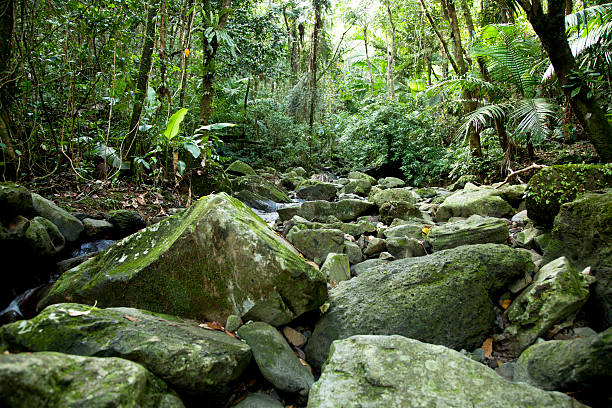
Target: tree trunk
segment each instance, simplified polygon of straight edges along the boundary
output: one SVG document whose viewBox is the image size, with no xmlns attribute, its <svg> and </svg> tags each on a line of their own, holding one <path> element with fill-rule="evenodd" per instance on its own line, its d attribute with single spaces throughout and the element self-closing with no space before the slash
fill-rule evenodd
<svg viewBox="0 0 612 408">
<path fill-rule="evenodd" d="M 419 0 L 424 13 L 429 23 L 440 43 L 448 60 L 453 68 L 456 74 L 460 74 L 459 69 L 450 52 L 449 51 L 448 46 L 445 40 L 439 31 L 424 2 L 424 0 Z M 442 77 L 446 80 L 446 75 L 447 69 L 443 67 Z"/>
<path fill-rule="evenodd" d="M 474 37 L 475 33 L 475 28 L 469 7 L 467 4 L 466 0 L 460 0 L 460 4 L 466 23 L 468 30 L 468 34 L 470 42 L 473 42 Z"/>
<path fill-rule="evenodd" d="M 541 3 L 537 0 L 532 3 L 525 0 L 521 0 L 521 5 L 540 40 L 550 60 L 556 75 L 571 106 L 574 113 L 585 130 L 596 151 L 604 162 L 612 162 L 612 128 L 599 104 L 593 97 L 589 97 L 590 89 L 584 80 L 575 75 L 571 75 L 576 68 L 576 62 L 568 44 L 564 21 L 566 8 L 565 2 L 560 0 L 549 1 L 547 13 L 544 13 Z M 572 92 L 580 86 L 580 90 L 577 95 L 572 96 Z"/>
<path fill-rule="evenodd" d="M 14 76 L 10 68 L 10 63 L 12 51 L 12 42 L 14 23 L 14 4 L 13 0 L 0 0 L 0 103 L 0 140 L 6 147 L 0 150 L 4 152 L 9 162 L 16 163 L 18 159 L 12 142 L 15 129 L 11 120 L 11 114 L 10 110 L 12 103 L 12 89 L 14 86 L 13 78 Z"/>
<path fill-rule="evenodd" d="M 395 39 L 395 29 L 392 17 L 392 14 L 390 6 L 390 0 L 385 0 L 386 14 L 388 27 L 387 28 L 388 41 L 387 42 L 387 73 L 388 95 L 391 100 L 395 99 L 394 72 L 394 66 L 396 54 Z"/>
<path fill-rule="evenodd" d="M 312 34 L 311 45 L 311 52 L 309 64 L 310 99 L 309 120 L 309 128 L 311 136 L 311 151 L 312 149 L 312 141 L 313 133 L 317 91 L 317 58 L 319 42 L 320 32 L 322 26 L 321 5 L 322 0 L 313 0 L 313 6 L 315 13 L 315 20 Z"/>
<path fill-rule="evenodd" d="M 212 112 L 212 104 L 214 93 L 214 77 L 216 69 L 215 65 L 216 63 L 215 59 L 219 44 L 216 35 L 210 42 L 205 34 L 207 23 L 202 33 L 203 69 L 202 85 L 200 103 L 200 125 L 207 125 L 210 119 Z M 205 0 L 203 8 L 204 13 L 203 18 L 205 22 L 210 18 L 211 10 L 211 4 L 210 0 Z M 217 26 L 212 28 L 216 30 L 222 30 L 225 26 L 227 19 L 229 13 L 224 12 L 220 18 Z M 231 0 L 224 0 L 222 8 L 225 11 L 231 7 Z M 210 21 L 207 25 L 210 26 Z"/>
<path fill-rule="evenodd" d="M 367 25 L 363 27 L 364 42 L 366 59 L 369 71 L 370 87 L 370 91 L 372 96 L 374 96 L 374 86 L 373 73 L 371 63 L 369 56 L 368 49 L 367 32 L 367 30 L 368 32 Z"/>
<path fill-rule="evenodd" d="M 191 45 L 191 30 L 193 23 L 194 13 L 192 9 L 193 0 L 186 0 L 186 4 L 184 12 L 183 21 L 186 26 L 182 35 L 181 47 L 184 49 L 181 55 L 181 79 L 179 99 L 179 107 L 183 108 L 185 105 L 185 95 L 188 76 L 189 56 Z M 186 16 L 187 11 L 189 11 L 189 15 Z"/>
<path fill-rule="evenodd" d="M 152 63 L 152 57 L 155 41 L 155 18 L 158 9 L 157 4 L 157 0 L 151 0 L 148 5 L 148 9 L 144 43 L 140 63 L 139 73 L 136 79 L 136 92 L 128 133 L 124 141 L 125 156 L 131 161 L 137 151 L 138 143 L 137 136 L 139 124 L 145 98 L 147 94 L 149 75 Z"/>
</svg>

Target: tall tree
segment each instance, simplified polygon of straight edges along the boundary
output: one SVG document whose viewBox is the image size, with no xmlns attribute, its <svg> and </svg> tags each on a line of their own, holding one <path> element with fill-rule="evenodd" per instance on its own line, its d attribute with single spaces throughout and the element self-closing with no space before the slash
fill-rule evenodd
<svg viewBox="0 0 612 408">
<path fill-rule="evenodd" d="M 396 55 L 395 32 L 395 28 L 393 20 L 393 17 L 390 5 L 390 0 L 385 0 L 385 6 L 387 25 L 387 73 L 388 95 L 390 99 L 395 99 L 394 71 L 394 67 Z"/>
<path fill-rule="evenodd" d="M 155 41 L 155 16 L 157 15 L 159 4 L 159 0 L 149 0 L 148 7 L 144 42 L 140 62 L 140 66 L 138 74 L 136 78 L 136 92 L 128 132 L 124 141 L 124 145 L 125 157 L 131 160 L 137 151 L 138 145 L 137 135 L 145 98 L 147 94 L 149 77 L 152 64 L 152 57 Z"/>
<path fill-rule="evenodd" d="M 570 104 L 573 112 L 586 132 L 595 149 L 603 161 L 612 162 L 612 127 L 588 85 L 581 76 L 574 57 L 568 43 L 565 25 L 565 15 L 567 6 L 565 0 L 549 0 L 546 8 L 540 0 L 509 0 L 513 6 L 520 6 L 525 12 L 534 30 L 538 36 L 550 60 L 563 91 Z"/>
<path fill-rule="evenodd" d="M 313 7 L 315 15 L 315 19 L 313 29 L 311 40 L 311 49 L 309 61 L 309 91 L 310 95 L 309 108 L 309 128 L 311 136 L 313 135 L 315 111 L 316 107 L 317 91 L 317 58 L 320 39 L 320 33 L 322 25 L 322 6 L 323 0 L 313 0 Z"/>
<path fill-rule="evenodd" d="M 17 161 L 17 156 L 13 145 L 13 141 L 15 129 L 11 120 L 11 116 L 10 109 L 12 96 L 11 95 L 14 82 L 14 76 L 10 67 L 10 63 L 12 50 L 12 42 L 14 23 L 14 4 L 13 0 L 0 0 L 0 140 L 6 147 L 3 149 L 9 160 L 13 163 Z"/>
<path fill-rule="evenodd" d="M 211 0 L 203 0 L 203 12 L 204 30 L 202 30 L 203 75 L 200 102 L 200 125 L 207 125 L 212 113 L 212 104 L 214 93 L 214 80 L 216 69 L 216 57 L 219 46 L 219 37 L 218 33 L 225 28 L 231 5 L 231 0 L 223 0 L 222 9 L 217 13 L 212 12 Z"/>
</svg>

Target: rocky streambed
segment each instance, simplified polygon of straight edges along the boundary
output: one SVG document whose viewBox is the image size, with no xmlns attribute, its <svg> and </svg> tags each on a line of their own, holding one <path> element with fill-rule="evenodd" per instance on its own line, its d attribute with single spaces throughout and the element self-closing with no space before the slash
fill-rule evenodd
<svg viewBox="0 0 612 408">
<path fill-rule="evenodd" d="M 612 193 L 606 180 L 581 189 L 581 193 L 560 195 L 552 224 L 530 219 L 550 220 L 550 196 L 536 197 L 550 181 L 541 175 L 528 185 L 480 186 L 464 178 L 448 188 L 410 188 L 397 178 L 376 179 L 355 171 L 338 178 L 294 168 L 280 174 L 269 168 L 256 170 L 239 161 L 226 168 L 232 186 L 227 193 L 205 195 L 189 208 L 125 237 L 93 256 L 75 259 L 48 290 L 37 292 L 31 317 L 0 326 L 0 406 L 118 406 L 359 407 L 363 406 L 536 407 L 609 406 L 611 402 L 612 350 L 610 266 L 612 262 Z M 10 248 L 43 257 L 69 239 L 77 240 L 87 229 L 81 219 L 82 231 L 65 232 L 66 222 L 34 209 L 32 195 L 22 188 L 4 183 L 0 188 L 3 259 L 10 259 Z M 49 237 L 47 247 L 34 243 L 34 236 Z M 600 170 L 579 168 L 580 172 Z"/>
</svg>

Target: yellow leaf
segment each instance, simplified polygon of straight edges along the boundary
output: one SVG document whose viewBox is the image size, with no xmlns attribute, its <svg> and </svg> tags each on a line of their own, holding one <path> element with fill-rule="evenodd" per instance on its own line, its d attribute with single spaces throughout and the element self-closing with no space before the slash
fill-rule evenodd
<svg viewBox="0 0 612 408">
<path fill-rule="evenodd" d="M 482 348 L 485 352 L 484 357 L 487 358 L 491 357 L 491 356 L 493 349 L 493 339 L 489 337 L 483 342 L 482 347 Z"/>
<path fill-rule="evenodd" d="M 504 310 L 508 308 L 511 304 L 512 302 L 513 301 L 509 299 L 505 299 L 502 303 L 501 305 Z"/>
<path fill-rule="evenodd" d="M 431 227 L 427 226 L 422 229 L 422 233 L 426 235 L 429 233 L 430 229 L 430 228 Z"/>
<path fill-rule="evenodd" d="M 188 58 L 190 53 L 190 50 L 189 49 L 185 49 L 184 51 L 185 55 L 185 58 Z"/>
</svg>

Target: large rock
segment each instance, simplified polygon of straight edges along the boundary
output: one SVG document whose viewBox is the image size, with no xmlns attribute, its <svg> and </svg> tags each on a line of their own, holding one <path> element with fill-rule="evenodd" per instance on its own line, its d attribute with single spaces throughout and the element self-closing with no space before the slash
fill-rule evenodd
<svg viewBox="0 0 612 408">
<path fill-rule="evenodd" d="M 43 307 L 53 303 L 72 302 L 91 304 L 97 301 L 100 306 L 129 306 L 179 316 L 204 320 L 225 321 L 230 314 L 242 316 L 257 305 L 279 297 L 283 299 L 283 306 L 296 317 L 321 305 L 326 298 L 326 281 L 324 276 L 300 257 L 296 250 L 274 232 L 243 203 L 224 194 L 205 196 L 184 212 L 168 218 L 120 241 L 98 256 L 64 273 L 41 302 Z"/>
<path fill-rule="evenodd" d="M 382 190 L 374 186 L 370 192 L 368 200 L 373 203 L 379 208 L 384 204 L 392 201 L 397 202 L 401 201 L 410 203 L 414 203 L 419 200 L 420 197 L 413 191 L 409 188 L 391 188 Z"/>
<path fill-rule="evenodd" d="M 535 342 L 538 337 L 542 336 L 555 325 L 573 319 L 589 297 L 588 282 L 586 276 L 578 272 L 565 257 L 561 257 L 543 266 L 534 277 L 534 282 L 516 298 L 507 310 L 507 315 L 511 325 L 506 328 L 503 336 L 504 342 L 508 342 L 507 348 L 515 352 L 519 352 Z"/>
<path fill-rule="evenodd" d="M 209 330 L 199 327 L 197 322 L 131 308 L 116 308 L 100 309 L 78 304 L 69 303 L 49 306 L 35 318 L 0 327 L 0 348 L 12 351 L 54 351 L 86 356 L 118 357 L 137 362 L 162 379 L 182 395 L 207 394 L 214 397 L 227 394 L 250 362 L 250 347 L 222 332 Z"/>
<path fill-rule="evenodd" d="M 514 372 L 514 381 L 526 382 L 545 390 L 570 391 L 582 391 L 583 395 L 596 402 L 593 406 L 612 406 L 612 391 L 609 386 L 612 382 L 612 327 L 602 333 L 587 337 L 570 340 L 550 341 L 535 344 L 524 351 L 518 360 Z"/>
<path fill-rule="evenodd" d="M 312 229 L 338 229 L 342 231 L 346 234 L 357 236 L 367 233 L 374 233 L 377 229 L 374 223 L 364 220 L 348 223 L 341 222 L 323 223 L 309 221 L 302 217 L 298 216 L 292 217 L 292 221 L 296 226 Z"/>
<path fill-rule="evenodd" d="M 436 217 L 437 221 L 445 221 L 452 217 L 468 217 L 475 214 L 483 216 L 497 217 L 498 218 L 511 216 L 514 211 L 511 205 L 509 204 L 500 197 L 501 192 L 490 188 L 478 188 L 476 189 L 467 189 L 456 192 L 447 197 L 437 210 Z"/>
<path fill-rule="evenodd" d="M 397 238 L 401 237 L 414 238 L 421 238 L 423 229 L 426 225 L 423 223 L 414 221 L 410 221 L 400 225 L 386 229 L 382 234 L 387 238 Z"/>
<path fill-rule="evenodd" d="M 204 168 L 199 167 L 190 171 L 190 183 L 192 192 L 195 197 L 200 197 L 214 193 L 218 193 L 225 192 L 231 194 L 232 192 L 232 183 L 221 165 L 216 162 L 209 160 Z"/>
<path fill-rule="evenodd" d="M 427 237 L 432 245 L 434 251 L 452 248 L 463 245 L 491 243 L 501 244 L 507 241 L 509 234 L 507 224 L 501 219 L 474 215 L 465 220 L 432 226 Z"/>
<path fill-rule="evenodd" d="M 322 273 L 327 276 L 330 282 L 336 283 L 350 279 L 350 269 L 349 258 L 347 254 L 330 253 L 325 260 L 321 269 Z"/>
<path fill-rule="evenodd" d="M 32 195 L 28 189 L 10 182 L 2 182 L 0 185 L 0 221 L 7 221 L 18 215 L 29 216 L 34 213 L 34 209 L 32 201 Z"/>
<path fill-rule="evenodd" d="M 372 183 L 367 179 L 351 179 L 348 183 L 344 185 L 340 192 L 344 194 L 355 194 L 359 196 L 363 196 L 364 197 L 368 195 L 372 187 Z"/>
<path fill-rule="evenodd" d="M 331 290 L 329 296 L 330 307 L 316 325 L 314 332 L 307 345 L 306 351 L 309 361 L 319 368 L 325 360 L 332 340 L 345 338 L 357 334 L 397 334 L 458 349 L 462 348 L 471 349 L 478 347 L 495 326 L 494 304 L 491 296 L 519 277 L 532 270 L 534 266 L 529 255 L 502 245 L 484 244 L 482 245 L 464 246 L 423 257 L 403 259 L 373 268 Z"/>
<path fill-rule="evenodd" d="M 38 194 L 32 193 L 32 204 L 37 214 L 49 220 L 56 225 L 61 233 L 67 241 L 72 242 L 76 241 L 79 237 L 84 228 L 84 227 L 81 221 L 51 201 L 44 198 Z"/>
<path fill-rule="evenodd" d="M 308 408 L 363 407 L 407 407 L 424 408 L 435 407 L 514 408 L 585 407 L 566 395 L 556 392 L 547 392 L 525 384 L 516 384 L 506 381 L 489 368 L 453 350 L 440 346 L 425 343 L 399 336 L 370 336 L 362 335 L 334 342 L 320 379 L 313 385 L 308 403 Z"/>
<path fill-rule="evenodd" d="M 344 246 L 344 234 L 341 230 L 333 229 L 302 229 L 298 227 L 294 227 L 289 232 L 286 239 L 292 244 L 306 257 L 320 264 L 325 260 L 329 253 L 342 253 Z"/>
<path fill-rule="evenodd" d="M 242 176 L 233 180 L 233 189 L 236 191 L 245 190 L 250 191 L 277 203 L 291 203 L 291 201 L 287 195 L 279 188 L 265 179 L 264 177 L 256 175 L 252 175 L 250 176 Z"/>
<path fill-rule="evenodd" d="M 100 358 L 75 356 L 52 352 L 42 352 L 0 355 L 0 407 L 25 407 L 76 408 L 80 407 L 103 408 L 111 407 L 176 408 L 184 406 L 180 399 L 171 392 L 164 382 L 157 378 L 140 365 L 130 361 L 117 358 Z"/>
<path fill-rule="evenodd" d="M 376 186 L 381 189 L 396 188 L 405 186 L 405 182 L 402 180 L 398 178 L 392 177 L 386 177 L 378 180 L 378 182 Z"/>
<path fill-rule="evenodd" d="M 261 196 L 258 194 L 251 191 L 241 190 L 235 194 L 235 197 L 251 208 L 259 210 L 266 212 L 272 212 L 276 210 L 278 205 L 274 202 Z"/>
<path fill-rule="evenodd" d="M 290 216 L 298 215 L 310 221 L 327 222 L 330 216 L 334 217 L 341 221 L 352 221 L 356 219 L 360 216 L 374 209 L 374 205 L 369 202 L 356 199 L 346 199 L 335 202 L 321 201 L 323 200 L 303 202 L 296 213 Z"/>
<path fill-rule="evenodd" d="M 299 198 L 311 201 L 316 200 L 323 200 L 330 201 L 336 198 L 336 196 L 338 189 L 336 185 L 332 183 L 324 182 L 313 180 L 305 180 L 296 188 L 296 196 Z"/>
<path fill-rule="evenodd" d="M 28 227 L 25 232 L 25 238 L 29 247 L 34 251 L 30 255 L 46 257 L 51 257 L 59 253 L 65 247 L 65 240 L 56 225 L 47 219 L 38 216 L 31 219 Z"/>
<path fill-rule="evenodd" d="M 229 174 L 233 175 L 244 176 L 255 175 L 257 174 L 253 168 L 245 162 L 238 160 L 236 160 L 227 167 L 225 171 Z"/>
<path fill-rule="evenodd" d="M 362 172 L 356 171 L 351 171 L 347 176 L 348 180 L 354 179 L 358 179 L 367 180 L 371 185 L 375 185 L 377 180 L 373 177 L 369 175 Z"/>
<path fill-rule="evenodd" d="M 255 322 L 242 326 L 237 333 L 252 348 L 253 356 L 263 376 L 279 390 L 285 392 L 298 394 L 303 397 L 307 396 L 314 379 L 307 367 L 302 364 L 284 338 L 274 327 L 262 322 Z"/>
<path fill-rule="evenodd" d="M 549 241 L 544 250 L 544 262 L 548 262 L 561 256 L 566 256 L 579 269 L 591 266 L 593 275 L 598 279 L 594 285 L 593 295 L 589 303 L 589 319 L 594 327 L 602 330 L 612 326 L 612 190 L 602 194 L 589 193 L 574 201 L 562 205 L 559 213 L 555 219 L 553 231 Z"/>
<path fill-rule="evenodd" d="M 115 226 L 117 236 L 122 238 L 132 234 L 147 226 L 145 219 L 137 213 L 129 210 L 111 210 L 108 214 L 108 221 Z"/>
<path fill-rule="evenodd" d="M 453 191 L 459 190 L 464 188 L 468 183 L 476 184 L 480 184 L 480 179 L 478 176 L 474 175 L 463 175 L 459 177 L 460 178 L 448 187 L 448 190 Z"/>
<path fill-rule="evenodd" d="M 541 170 L 529 180 L 526 193 L 526 206 L 529 218 L 539 223 L 550 226 L 560 209 L 561 205 L 574 200 L 580 193 L 608 188 L 612 188 L 612 164 L 598 165 L 576 164 L 568 164 L 547 167 Z"/>
</svg>

